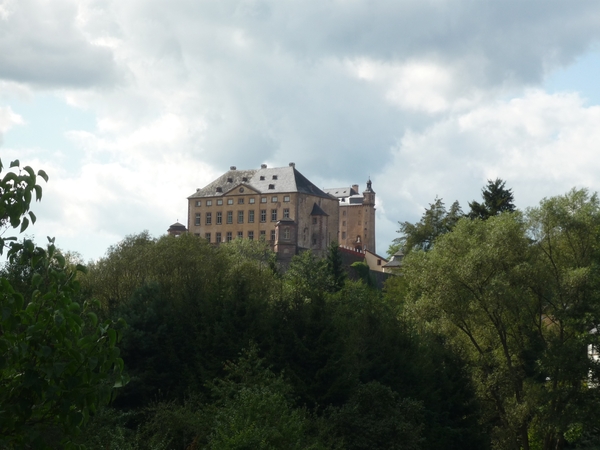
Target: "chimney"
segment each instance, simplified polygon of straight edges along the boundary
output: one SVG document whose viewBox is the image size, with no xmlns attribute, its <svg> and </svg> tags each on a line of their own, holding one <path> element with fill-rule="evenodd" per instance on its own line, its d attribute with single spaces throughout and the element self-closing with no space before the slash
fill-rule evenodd
<svg viewBox="0 0 600 450">
<path fill-rule="evenodd" d="M 261 169 L 266 169 L 267 167 L 267 165 L 265 164 L 261 164 Z"/>
<path fill-rule="evenodd" d="M 359 192 L 359 186 L 358 184 L 354 184 L 353 183 L 352 188 L 355 192 L 357 195 Z"/>
<path fill-rule="evenodd" d="M 230 166 L 230 170 L 234 171 L 235 169 L 236 171 L 236 166 Z"/>
<path fill-rule="evenodd" d="M 294 162 L 290 162 L 289 165 L 291 167 L 295 167 L 295 163 Z"/>
</svg>

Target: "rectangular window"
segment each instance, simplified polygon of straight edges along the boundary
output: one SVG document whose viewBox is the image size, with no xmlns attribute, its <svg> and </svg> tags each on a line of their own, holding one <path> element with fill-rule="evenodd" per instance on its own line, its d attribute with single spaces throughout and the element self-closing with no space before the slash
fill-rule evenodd
<svg viewBox="0 0 600 450">
<path fill-rule="evenodd" d="M 205 238 L 210 244 L 211 240 L 211 233 L 206 233 L 205 236 Z"/>
<path fill-rule="evenodd" d="M 243 233 L 242 231 L 238 231 L 237 234 L 237 238 L 239 239 L 243 239 Z"/>
<path fill-rule="evenodd" d="M 275 238 L 276 234 L 275 230 L 271 230 L 270 237 L 271 235 L 271 241 L 275 241 Z"/>
<path fill-rule="evenodd" d="M 346 239 L 346 233 L 344 230 L 342 233 L 342 239 Z"/>
<path fill-rule="evenodd" d="M 278 198 L 277 196 L 273 196 L 271 200 L 272 203 L 276 203 L 278 202 Z"/>
<path fill-rule="evenodd" d="M 232 224 L 233 222 L 233 212 L 231 211 L 227 211 L 227 216 L 226 223 L 228 224 Z"/>
<path fill-rule="evenodd" d="M 220 211 L 216 213 L 216 221 L 217 225 L 221 225 L 222 223 L 222 211 L 221 213 Z"/>
<path fill-rule="evenodd" d="M 248 223 L 254 223 L 255 217 L 255 212 L 254 210 L 250 210 L 249 212 L 248 210 Z"/>
<path fill-rule="evenodd" d="M 196 201 L 196 205 L 197 207 L 201 206 L 201 201 Z"/>
<path fill-rule="evenodd" d="M 266 218 L 267 212 L 266 210 L 260 210 L 260 222 L 266 222 Z"/>
<path fill-rule="evenodd" d="M 267 198 L 265 197 L 261 197 L 261 203 L 267 203 Z"/>
<path fill-rule="evenodd" d="M 284 202 L 290 202 L 290 196 L 284 196 L 283 199 Z"/>
<path fill-rule="evenodd" d="M 277 175 L 273 175 L 272 178 L 273 180 L 277 180 L 278 178 L 278 176 Z"/>
<path fill-rule="evenodd" d="M 217 232 L 216 235 L 216 243 L 221 243 L 222 241 L 221 233 L 219 232 Z"/>
<path fill-rule="evenodd" d="M 205 215 L 205 219 L 206 225 L 211 225 L 212 223 L 212 213 L 208 212 Z"/>
<path fill-rule="evenodd" d="M 283 218 L 285 219 L 289 219 L 290 215 L 289 214 L 289 208 L 284 208 L 283 211 Z"/>
<path fill-rule="evenodd" d="M 254 231 L 248 231 L 248 238 L 249 240 L 253 240 L 254 238 Z"/>
<path fill-rule="evenodd" d="M 277 209 L 272 209 L 271 212 L 271 221 L 277 221 Z"/>
<path fill-rule="evenodd" d="M 346 216 L 346 210 L 343 211 L 343 216 Z"/>
<path fill-rule="evenodd" d="M 244 211 L 238 211 L 238 218 L 237 222 L 240 224 L 244 223 Z"/>
<path fill-rule="evenodd" d="M 249 202 L 250 204 L 254 204 L 255 203 L 255 199 L 256 198 L 253 197 L 249 198 Z"/>
<path fill-rule="evenodd" d="M 222 199 L 218 199 L 217 201 L 217 205 L 219 206 L 223 205 L 223 201 Z"/>
<path fill-rule="evenodd" d="M 231 242 L 232 240 L 232 232 L 227 232 L 226 235 L 226 240 L 227 242 Z"/>
<path fill-rule="evenodd" d="M 346 221 L 343 221 L 342 224 L 342 226 L 346 226 Z"/>
<path fill-rule="evenodd" d="M 233 199 L 228 199 L 227 202 L 228 205 L 232 205 L 233 203 Z"/>
<path fill-rule="evenodd" d="M 238 204 L 244 204 L 244 198 L 238 198 Z"/>
<path fill-rule="evenodd" d="M 260 233 L 260 238 L 261 240 L 265 240 L 266 238 L 266 232 L 265 230 L 261 230 Z"/>
<path fill-rule="evenodd" d="M 206 206 L 212 206 L 212 200 L 207 200 L 206 202 Z"/>
<path fill-rule="evenodd" d="M 283 239 L 285 240 L 289 240 L 290 238 L 290 229 L 288 228 L 284 228 L 283 233 Z"/>
<path fill-rule="evenodd" d="M 312 224 L 317 224 L 317 219 L 318 218 L 314 217 L 312 219 Z"/>
<path fill-rule="evenodd" d="M 200 226 L 201 224 L 201 217 L 200 213 L 196 213 L 195 216 L 195 224 L 196 226 Z"/>
</svg>

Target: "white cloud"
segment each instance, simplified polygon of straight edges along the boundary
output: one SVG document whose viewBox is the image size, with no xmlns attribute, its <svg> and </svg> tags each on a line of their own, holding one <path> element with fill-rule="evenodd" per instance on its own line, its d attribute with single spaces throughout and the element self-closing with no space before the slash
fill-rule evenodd
<svg viewBox="0 0 600 450">
<path fill-rule="evenodd" d="M 367 0 L 282 2 L 273 0 L 183 0 L 167 4 L 156 0 L 105 1 L 45 0 L 0 1 L 0 134 L 28 118 L 9 105 L 18 87 L 29 95 L 48 90 L 96 118 L 95 127 L 83 129 L 73 126 L 66 134 L 76 151 L 61 149 L 59 160 L 40 143 L 37 148 L 3 149 L 3 153 L 22 152 L 51 173 L 40 228 L 78 245 L 88 246 L 85 236 L 98 236 L 95 246 L 145 228 L 161 232 L 186 213 L 185 197 L 211 180 L 232 164 L 243 168 L 296 162 L 298 169 L 319 185 L 363 183 L 370 174 L 380 201 L 378 208 L 380 253 L 393 237 L 397 220 L 414 220 L 437 195 L 464 203 L 477 197 L 486 178 L 506 177 L 520 205 L 536 203 L 542 196 L 563 192 L 576 183 L 596 187 L 594 149 L 599 137 L 593 126 L 598 122 L 596 107 L 585 107 L 577 95 L 551 95 L 535 89 L 547 72 L 568 64 L 600 38 L 600 4 L 589 2 L 546 2 L 433 0 L 372 2 Z M 98 256 L 97 246 L 89 255 Z"/>
<path fill-rule="evenodd" d="M 600 106 L 585 107 L 583 100 L 576 94 L 548 94 L 538 90 L 530 90 L 520 97 L 481 106 L 438 122 L 420 132 L 407 132 L 395 150 L 393 162 L 377 177 L 386 216 L 411 221 L 417 220 L 428 205 L 438 196 L 443 198 L 447 206 L 458 199 L 464 210 L 468 210 L 467 202 L 479 198 L 481 189 L 488 179 L 503 178 L 514 192 L 517 205 L 522 208 L 535 205 L 544 197 L 561 194 L 576 186 L 600 190 L 600 182 L 597 177 L 600 170 L 600 162 L 597 157 L 597 150 L 600 139 Z M 395 237 L 389 233 L 387 240 Z"/>
<path fill-rule="evenodd" d="M 2 143 L 3 134 L 16 125 L 24 124 L 23 118 L 19 115 L 13 112 L 10 107 L 0 107 L 0 146 Z"/>
</svg>

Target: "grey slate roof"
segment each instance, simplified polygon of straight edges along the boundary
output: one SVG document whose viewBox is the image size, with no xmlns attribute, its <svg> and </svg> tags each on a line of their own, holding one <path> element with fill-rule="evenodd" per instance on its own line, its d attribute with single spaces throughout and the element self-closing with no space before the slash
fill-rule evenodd
<svg viewBox="0 0 600 450">
<path fill-rule="evenodd" d="M 338 188 L 330 188 L 324 189 L 325 192 L 337 198 L 343 198 L 358 194 L 352 187 L 342 187 Z"/>
<path fill-rule="evenodd" d="M 310 214 L 312 216 L 328 216 L 328 215 L 320 206 L 315 203 L 314 204 L 312 210 Z"/>
<path fill-rule="evenodd" d="M 391 260 L 386 264 L 382 267 L 389 267 L 387 268 L 394 267 L 398 267 L 402 266 L 402 261 L 404 257 L 404 252 L 400 249 L 393 255 Z"/>
<path fill-rule="evenodd" d="M 203 188 L 198 190 L 187 198 L 217 197 L 222 196 L 233 189 L 242 186 L 252 189 L 262 194 L 293 193 L 303 193 L 325 198 L 332 198 L 330 195 L 318 188 L 292 166 L 279 168 L 266 168 L 246 170 L 229 170 L 214 181 Z M 217 188 L 221 188 L 221 192 L 218 192 Z"/>
</svg>

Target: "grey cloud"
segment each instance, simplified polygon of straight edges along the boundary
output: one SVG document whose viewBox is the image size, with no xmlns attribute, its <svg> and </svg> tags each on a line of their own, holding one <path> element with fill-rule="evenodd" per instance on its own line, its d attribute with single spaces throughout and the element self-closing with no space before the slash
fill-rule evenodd
<svg viewBox="0 0 600 450">
<path fill-rule="evenodd" d="M 0 79 L 10 80 L 48 87 L 84 87 L 108 85 L 115 83 L 118 78 L 118 72 L 110 49 L 91 44 L 76 26 L 78 9 L 68 2 L 59 0 L 51 2 L 36 2 L 32 0 L 20 0 L 9 4 L 9 13 L 6 18 L 0 20 Z"/>
<path fill-rule="evenodd" d="M 182 112 L 191 111 L 206 120 L 207 128 L 202 139 L 194 142 L 194 155 L 222 168 L 232 164 L 254 166 L 257 160 L 293 161 L 313 166 L 319 175 L 336 170 L 360 177 L 360 171 L 378 172 L 389 160 L 390 149 L 407 129 L 419 130 L 438 119 L 392 107 L 375 88 L 348 75 L 340 66 L 347 59 L 364 57 L 391 63 L 428 59 L 455 70 L 461 77 L 455 87 L 457 96 L 468 95 L 471 89 L 535 84 L 540 81 L 547 70 L 570 62 L 600 36 L 598 21 L 600 5 L 593 2 L 529 2 L 515 1 L 475 2 L 457 1 L 372 2 L 362 1 L 342 2 L 315 0 L 299 2 L 260 1 L 183 1 L 167 9 L 163 3 L 147 1 L 118 3 L 113 13 L 127 23 L 125 38 L 134 42 L 151 69 L 177 74 L 177 79 L 186 81 L 185 88 L 199 93 L 202 108 L 190 102 L 182 106 Z"/>
<path fill-rule="evenodd" d="M 220 47 L 218 30 L 237 28 L 245 31 L 252 38 L 259 41 L 266 51 L 288 53 L 299 59 L 312 60 L 324 58 L 351 58 L 367 55 L 373 58 L 389 61 L 427 57 L 455 64 L 461 61 L 476 71 L 478 83 L 493 84 L 505 82 L 507 78 L 530 83 L 539 81 L 547 69 L 571 62 L 575 56 L 585 50 L 591 41 L 600 39 L 600 30 L 597 25 L 600 15 L 600 5 L 596 2 L 566 2 L 558 0 L 541 2 L 503 1 L 479 2 L 453 0 L 449 1 L 375 2 L 360 1 L 346 2 L 308 0 L 300 2 L 250 1 L 199 2 L 187 3 L 185 7 L 160 12 L 163 22 L 190 25 L 180 27 L 182 39 L 205 36 L 205 45 L 198 41 L 197 50 L 201 53 Z M 158 15 L 157 6 L 141 6 L 149 15 Z"/>
</svg>

